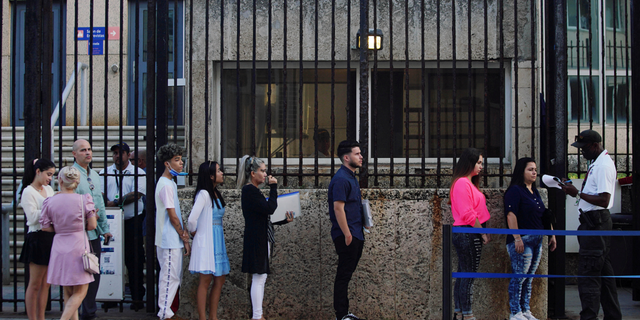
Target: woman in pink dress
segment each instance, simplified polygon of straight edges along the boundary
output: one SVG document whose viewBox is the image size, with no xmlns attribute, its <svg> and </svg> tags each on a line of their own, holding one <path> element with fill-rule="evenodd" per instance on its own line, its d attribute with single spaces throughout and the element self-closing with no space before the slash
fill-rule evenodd
<svg viewBox="0 0 640 320">
<path fill-rule="evenodd" d="M 86 222 L 86 230 L 92 230 L 96 228 L 97 223 L 93 200 L 89 194 L 82 195 L 74 193 L 80 178 L 80 173 L 76 168 L 69 166 L 60 170 L 58 177 L 60 190 L 58 194 L 44 200 L 40 222 L 44 231 L 55 232 L 50 258 L 47 279 L 47 283 L 63 286 L 65 305 L 61 320 L 73 319 L 78 320 L 77 310 L 86 295 L 89 283 L 94 281 L 93 275 L 86 272 L 83 267 L 82 254 L 90 247 L 83 226 L 83 215 Z"/>
</svg>

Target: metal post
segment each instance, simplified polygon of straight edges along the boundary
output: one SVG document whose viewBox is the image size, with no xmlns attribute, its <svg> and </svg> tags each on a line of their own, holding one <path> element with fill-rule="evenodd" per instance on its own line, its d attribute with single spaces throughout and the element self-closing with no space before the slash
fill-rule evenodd
<svg viewBox="0 0 640 320">
<path fill-rule="evenodd" d="M 26 27 L 25 38 L 25 48 L 30 48 L 25 53 L 25 83 L 28 79 L 29 85 L 19 84 L 24 86 L 24 119 L 25 133 L 29 132 L 29 134 L 25 134 L 24 150 L 24 158 L 26 162 L 40 156 L 40 133 L 41 93 L 42 57 L 41 53 L 42 29 L 42 0 L 27 1 L 26 7 L 25 22 Z"/>
<path fill-rule="evenodd" d="M 365 41 L 361 40 L 360 51 L 360 89 L 359 87 L 360 100 L 359 109 L 360 115 L 359 140 L 363 161 L 362 166 L 359 171 L 359 183 L 361 188 L 368 188 L 368 156 L 369 124 L 368 120 L 369 86 L 368 80 L 369 76 L 368 47 L 369 21 L 369 0 L 362 0 L 360 3 L 360 37 Z"/>
<path fill-rule="evenodd" d="M 146 308 L 147 312 L 152 313 L 156 310 L 155 296 L 156 280 L 155 276 L 156 264 L 155 246 L 148 244 L 153 244 L 155 240 L 155 202 L 154 198 L 155 190 L 155 170 L 157 163 L 152 160 L 155 158 L 156 145 L 155 118 L 156 94 L 156 72 L 154 66 L 156 63 L 156 0 L 148 0 L 147 49 L 148 67 L 148 82 L 145 94 L 147 95 L 147 139 L 146 143 L 147 161 L 147 191 L 148 197 L 146 197 L 147 222 L 146 271 L 147 269 L 146 280 L 147 287 L 146 294 Z M 165 98 L 166 96 L 166 87 L 167 83 L 165 79 Z M 164 69 L 166 72 L 167 68 L 165 63 Z M 136 21 L 140 17 L 136 16 Z M 166 140 L 166 130 L 165 132 L 165 142 Z"/>
<path fill-rule="evenodd" d="M 631 31 L 632 46 L 631 50 L 632 72 L 631 80 L 632 86 L 631 92 L 640 92 L 640 62 L 640 41 L 636 38 L 640 33 L 640 8 L 636 5 L 638 1 L 631 1 L 631 20 L 632 24 Z M 640 209 L 640 201 L 633 201 L 640 198 L 640 181 L 636 181 L 632 187 L 632 212 L 637 213 Z M 640 300 L 640 280 L 634 279 L 632 287 L 632 300 L 636 301 Z M 640 130 L 633 130 L 632 135 L 632 150 L 640 150 Z M 633 157 L 633 177 L 640 177 L 640 157 Z M 633 274 L 640 274 L 640 255 L 635 254 L 633 258 Z M 640 215 L 634 213 L 633 218 L 633 230 L 640 230 Z M 633 252 L 637 252 L 637 248 L 640 248 L 640 237 L 634 237 L 633 246 Z M 632 112 L 632 123 L 640 123 L 640 112 Z M 640 100 L 632 99 L 632 110 L 640 110 Z M 629 156 L 632 153 L 628 151 Z"/>
<path fill-rule="evenodd" d="M 41 113 L 42 139 L 42 157 L 47 158 L 52 157 L 53 152 L 51 143 L 52 139 L 52 124 L 50 123 L 52 106 L 52 89 L 53 79 L 52 66 L 54 53 L 53 52 L 53 29 L 54 31 L 53 21 L 52 0 L 43 0 L 41 9 L 42 21 L 41 32 L 42 38 L 42 89 L 41 97 L 42 109 Z M 63 81 L 59 86 L 64 86 Z M 60 105 L 60 110 L 63 108 Z"/>
<path fill-rule="evenodd" d="M 157 118 L 156 122 L 157 130 L 157 143 L 159 147 L 168 143 L 168 114 L 167 109 L 168 87 L 168 45 L 169 32 L 168 27 L 170 23 L 169 16 L 169 9 L 168 0 L 157 0 L 157 39 L 156 56 L 157 60 L 156 89 L 156 108 Z M 158 169 L 158 179 L 162 173 Z M 164 167 L 159 164 L 158 168 Z M 146 124 L 149 126 L 152 122 Z M 151 17 L 151 10 L 149 13 Z"/>
<path fill-rule="evenodd" d="M 546 12 L 546 48 L 550 48 L 546 51 L 547 57 L 547 84 L 548 110 L 547 115 L 549 119 L 549 137 L 556 137 L 549 139 L 548 153 L 550 160 L 549 166 L 550 172 L 559 177 L 567 177 L 567 59 L 566 6 L 566 0 L 547 0 L 545 4 Z M 549 316 L 556 318 L 565 318 L 565 278 L 556 278 L 549 281 Z M 556 214 L 557 220 L 555 228 L 561 230 L 565 229 L 565 194 L 559 190 L 554 190 L 549 191 L 549 206 Z M 565 274 L 565 237 L 559 237 L 557 243 L 557 249 L 549 255 L 549 274 Z"/>
<path fill-rule="evenodd" d="M 452 307 L 451 301 L 452 273 L 451 274 L 452 266 L 452 258 L 451 254 L 452 246 L 452 225 L 447 224 L 442 226 L 443 235 L 442 240 L 443 251 L 442 254 L 443 261 L 442 266 L 442 296 L 443 304 L 442 302 L 443 310 L 442 308 L 443 315 L 442 319 L 452 319 L 451 311 Z"/>
</svg>

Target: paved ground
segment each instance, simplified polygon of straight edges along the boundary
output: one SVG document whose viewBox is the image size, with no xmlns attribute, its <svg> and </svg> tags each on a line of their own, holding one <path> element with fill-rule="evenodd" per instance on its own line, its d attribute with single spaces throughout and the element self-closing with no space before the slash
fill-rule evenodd
<svg viewBox="0 0 640 320">
<path fill-rule="evenodd" d="M 121 313 L 118 309 L 110 309 L 106 313 L 101 308 L 98 313 L 99 320 L 118 319 L 144 320 L 149 319 L 157 319 L 153 314 L 149 314 L 141 310 L 137 312 L 130 310 L 128 304 L 125 304 Z M 618 288 L 619 299 L 622 309 L 623 319 L 627 320 L 640 319 L 640 301 L 632 301 L 632 294 L 630 288 Z M 566 315 L 568 319 L 575 320 L 579 319 L 580 304 L 577 287 L 576 285 L 567 285 L 565 293 L 566 301 Z M 0 319 L 26 319 L 26 315 L 23 302 L 18 303 L 18 312 L 14 312 L 14 304 L 4 302 L 2 308 L 2 312 L 0 312 Z M 13 297 L 13 286 L 3 286 L 3 296 L 8 299 Z M 46 313 L 46 320 L 59 319 L 61 314 L 58 310 Z M 18 288 L 18 296 L 21 300 L 24 296 L 22 288 Z M 57 297 L 57 289 L 54 288 L 52 296 Z M 60 310 L 56 302 L 53 309 Z M 603 317 L 601 311 L 600 320 Z M 291 319 L 278 319 L 280 320 L 289 320 Z M 402 319 L 405 320 L 414 320 L 412 319 Z M 277 319 L 269 319 L 272 320 L 279 320 Z"/>
</svg>

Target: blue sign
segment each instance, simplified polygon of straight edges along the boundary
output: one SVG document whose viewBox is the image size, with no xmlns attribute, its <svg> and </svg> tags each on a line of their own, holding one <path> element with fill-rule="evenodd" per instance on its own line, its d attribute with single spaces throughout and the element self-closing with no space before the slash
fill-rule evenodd
<svg viewBox="0 0 640 320">
<path fill-rule="evenodd" d="M 92 28 L 86 27 L 79 27 L 77 30 L 77 40 L 90 40 L 90 29 L 94 30 L 93 31 L 93 40 L 105 40 L 107 35 L 106 32 L 106 28 L 104 27 L 96 27 Z"/>
<path fill-rule="evenodd" d="M 89 43 L 88 48 L 88 54 L 91 55 L 103 55 L 104 49 L 104 43 L 103 39 L 99 39 L 101 40 L 94 40 L 93 43 Z"/>
</svg>

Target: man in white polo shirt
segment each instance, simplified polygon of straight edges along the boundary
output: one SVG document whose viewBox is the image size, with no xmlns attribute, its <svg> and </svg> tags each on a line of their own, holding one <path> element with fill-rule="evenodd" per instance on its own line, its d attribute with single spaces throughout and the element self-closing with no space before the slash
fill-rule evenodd
<svg viewBox="0 0 640 320">
<path fill-rule="evenodd" d="M 602 138 L 598 132 L 591 130 L 584 130 L 577 136 L 572 146 L 579 148 L 584 156 L 590 163 L 581 191 L 579 191 L 569 183 L 562 188 L 565 193 L 577 198 L 580 215 L 579 219 L 581 224 L 577 230 L 612 230 L 612 223 L 609 210 L 613 205 L 616 178 L 617 174 L 615 165 L 607 151 L 601 146 Z M 578 236 L 579 246 L 578 274 L 585 277 L 578 278 L 578 286 L 582 309 L 580 313 L 580 320 L 586 320 L 597 319 L 601 303 L 604 314 L 604 319 L 609 320 L 621 319 L 621 311 L 618 299 L 615 278 L 605 278 L 614 274 L 610 259 L 610 236 Z"/>
<path fill-rule="evenodd" d="M 136 311 L 144 306 L 143 301 L 145 290 L 143 283 L 144 277 L 143 268 L 145 260 L 145 253 L 143 245 L 143 238 L 144 204 L 142 198 L 146 193 L 146 174 L 144 170 L 137 168 L 129 161 L 130 149 L 126 143 L 122 142 L 111 147 L 114 164 L 107 168 L 107 187 L 104 187 L 104 178 L 100 179 L 102 190 L 106 190 L 105 198 L 107 207 L 122 207 L 124 216 L 124 247 L 125 265 L 128 271 L 129 285 L 133 302 L 130 308 Z M 100 171 L 100 175 L 104 175 L 104 169 Z M 133 174 L 138 172 L 138 178 Z"/>
</svg>

